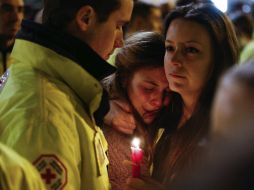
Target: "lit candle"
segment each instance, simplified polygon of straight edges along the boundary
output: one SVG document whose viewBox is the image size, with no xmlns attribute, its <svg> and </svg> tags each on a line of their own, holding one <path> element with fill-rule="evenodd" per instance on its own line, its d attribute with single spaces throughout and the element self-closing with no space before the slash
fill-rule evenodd
<svg viewBox="0 0 254 190">
<path fill-rule="evenodd" d="M 132 177 L 136 177 L 134 178 L 140 177 L 140 167 L 143 156 L 143 152 L 141 148 L 139 147 L 140 143 L 140 139 L 138 138 L 134 138 L 132 142 L 131 150 L 132 154 L 131 156 L 132 158 Z"/>
</svg>

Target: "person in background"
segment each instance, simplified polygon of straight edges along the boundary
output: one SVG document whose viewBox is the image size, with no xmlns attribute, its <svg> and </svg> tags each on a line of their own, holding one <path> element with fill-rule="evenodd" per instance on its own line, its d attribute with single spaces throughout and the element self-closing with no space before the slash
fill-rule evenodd
<svg viewBox="0 0 254 190">
<path fill-rule="evenodd" d="M 96 0 L 90 1 L 78 0 L 74 1 L 64 0 L 44 0 L 43 23 L 39 24 L 28 20 L 23 22 L 12 52 L 13 63 L 8 71 L 9 75 L 1 87 L 0 100 L 0 141 L 13 149 L 32 163 L 38 170 L 48 189 L 106 190 L 110 189 L 107 169 L 108 159 L 106 154 L 107 148 L 107 143 L 102 132 L 99 127 L 103 118 L 109 107 L 106 93 L 100 84 L 100 80 L 116 70 L 105 61 L 116 48 L 120 47 L 123 37 L 122 28 L 130 19 L 133 6 L 133 0 Z"/>
<path fill-rule="evenodd" d="M 6 71 L 9 66 L 10 62 L 9 55 L 12 50 L 15 39 L 15 37 L 20 28 L 22 19 L 23 19 L 24 15 L 24 4 L 23 0 L 0 0 L 0 76 Z"/>
<path fill-rule="evenodd" d="M 254 60 L 248 60 L 245 65 L 236 66 L 230 69 L 222 78 L 219 84 L 214 103 L 213 107 L 212 116 L 212 129 L 211 133 L 216 137 L 221 136 L 225 137 L 228 136 L 228 138 L 233 130 L 237 136 L 237 131 L 245 130 L 253 127 L 253 120 L 254 106 L 253 102 L 254 84 Z"/>
<path fill-rule="evenodd" d="M 169 103 L 170 95 L 168 84 L 165 74 L 163 64 L 163 56 L 165 51 L 163 38 L 160 34 L 153 32 L 138 32 L 131 35 L 126 39 L 124 47 L 120 48 L 116 56 L 116 62 L 117 72 L 103 80 L 103 84 L 108 91 L 111 99 L 121 99 L 123 98 L 129 101 L 135 111 L 134 112 L 138 115 L 135 119 L 139 126 L 134 135 L 127 135 L 116 130 L 112 126 L 108 126 L 105 123 L 104 132 L 109 145 L 109 149 L 108 153 L 110 162 L 109 167 L 109 175 L 111 182 L 112 190 L 123 190 L 126 186 L 126 179 L 131 176 L 131 167 L 127 167 L 123 165 L 123 160 L 131 160 L 131 153 L 130 149 L 132 139 L 136 136 L 140 136 L 142 140 L 146 138 L 148 139 L 146 130 L 151 130 L 153 123 L 157 121 L 162 113 L 166 108 Z M 149 150 L 147 147 L 144 165 L 141 170 L 144 176 L 149 176 L 148 157 L 149 159 Z"/>
<path fill-rule="evenodd" d="M 41 23 L 42 23 L 42 21 L 43 9 L 41 9 L 37 11 L 34 17 L 34 22 Z"/>
<path fill-rule="evenodd" d="M 134 4 L 133 12 L 132 17 L 130 21 L 126 26 L 125 31 L 125 36 L 127 36 L 135 32 L 140 31 L 154 31 L 160 33 L 162 32 L 162 17 L 160 8 L 155 6 L 151 4 L 146 3 L 141 1 L 136 1 Z"/>
<path fill-rule="evenodd" d="M 38 172 L 30 162 L 23 158 L 14 151 L 9 148 L 1 143 L 0 144 L 0 189 L 3 190 L 19 190 L 23 189 L 28 190 L 44 190 L 46 189 L 42 180 Z"/>
<path fill-rule="evenodd" d="M 209 149 L 207 150 L 207 154 L 204 158 L 201 165 L 197 165 L 193 171 L 185 174 L 183 178 L 179 179 L 172 190 L 186 190 L 190 189 L 201 190 L 205 189 L 208 190 L 233 190 L 254 189 L 254 166 L 253 162 L 254 156 L 254 151 L 253 147 L 254 139 L 254 132 L 253 128 L 254 124 L 253 116 L 254 110 L 254 62 L 251 60 L 239 66 L 238 65 L 229 70 L 222 78 L 218 87 L 214 102 L 213 103 Z"/>
<path fill-rule="evenodd" d="M 35 20 L 35 17 L 38 12 L 42 9 L 43 9 L 43 1 L 41 0 L 31 0 L 29 1 L 25 1 L 24 12 L 24 18 L 27 19 L 31 20 Z"/>
<path fill-rule="evenodd" d="M 213 141 L 213 148 L 210 154 L 210 161 L 214 167 L 212 171 L 213 171 L 214 176 L 210 176 L 218 186 L 217 190 L 231 190 L 254 189 L 253 179 L 254 181 L 254 166 L 253 162 L 254 156 L 253 142 L 254 136 L 254 132 L 253 128 L 254 124 L 253 116 L 254 110 L 254 64 L 254 60 L 249 60 L 242 65 L 233 67 L 225 74 L 221 80 L 218 88 L 213 106 L 212 115 L 212 123 L 211 138 Z M 213 153 L 218 157 L 213 158 Z M 216 146 L 221 148 L 216 149 Z"/>
<path fill-rule="evenodd" d="M 165 2 L 160 5 L 161 13 L 162 17 L 161 15 L 162 20 L 162 22 L 170 10 L 172 10 L 175 6 L 175 2 L 173 1 L 167 1 Z"/>
<path fill-rule="evenodd" d="M 143 180 L 135 178 L 128 179 L 129 189 L 158 189 L 160 185 L 168 186 L 176 180 L 181 173 L 187 170 L 191 172 L 193 166 L 202 156 L 205 146 L 203 146 L 209 130 L 211 105 L 214 97 L 216 86 L 221 74 L 237 62 L 238 58 L 237 38 L 232 24 L 227 16 L 210 3 L 190 4 L 186 6 L 178 7 L 169 14 L 165 21 L 165 43 L 166 51 L 164 59 L 165 71 L 169 84 L 169 89 L 173 91 L 174 93 L 171 99 L 168 115 L 165 119 L 165 124 L 160 123 L 165 130 L 155 147 L 153 165 L 153 171 L 152 176 L 154 180 Z M 180 117 L 172 117 L 177 114 Z"/>
<path fill-rule="evenodd" d="M 154 31 L 160 33 L 162 32 L 162 16 L 160 7 L 157 7 L 153 5 L 152 5 L 138 0 L 134 2 L 134 4 L 132 16 L 130 21 L 124 28 L 124 38 L 138 31 Z M 118 49 L 115 50 L 115 51 L 110 57 L 107 61 L 112 65 L 115 65 L 115 58 Z M 124 43 L 124 42 L 125 41 L 121 42 Z"/>
<path fill-rule="evenodd" d="M 253 30 L 253 20 L 251 16 L 240 12 L 236 12 L 231 14 L 230 17 L 234 25 L 236 32 L 241 52 L 240 55 L 240 59 L 239 63 L 242 63 L 254 58 L 254 49 Z"/>
</svg>

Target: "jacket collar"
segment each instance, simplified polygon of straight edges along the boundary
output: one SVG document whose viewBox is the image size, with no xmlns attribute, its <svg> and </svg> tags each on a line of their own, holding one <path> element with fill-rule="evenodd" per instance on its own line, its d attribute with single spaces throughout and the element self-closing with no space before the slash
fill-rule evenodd
<svg viewBox="0 0 254 190">
<path fill-rule="evenodd" d="M 99 80 L 115 71 L 115 68 L 99 57 L 88 45 L 69 35 L 68 34 L 58 33 L 42 25 L 34 23 L 30 21 L 26 21 L 22 23 L 22 28 L 17 37 L 12 54 L 13 58 L 17 60 L 27 60 L 22 62 L 23 66 L 26 65 L 44 72 L 48 75 L 63 81 L 69 85 L 85 104 L 85 107 L 90 110 L 90 114 L 95 114 L 95 118 L 100 118 L 100 123 L 103 116 L 107 111 L 109 107 L 107 99 L 107 95 L 100 85 Z M 33 50 L 33 55 L 30 54 Z"/>
<path fill-rule="evenodd" d="M 17 39 L 22 39 L 30 41 L 38 44 L 48 48 L 72 60 L 78 64 L 87 71 L 99 81 L 105 77 L 113 73 L 116 69 L 111 65 L 104 60 L 84 42 L 81 41 L 75 37 L 61 31 L 59 31 L 41 24 L 36 23 L 28 20 L 23 20 L 21 29 L 17 35 Z"/>
</svg>

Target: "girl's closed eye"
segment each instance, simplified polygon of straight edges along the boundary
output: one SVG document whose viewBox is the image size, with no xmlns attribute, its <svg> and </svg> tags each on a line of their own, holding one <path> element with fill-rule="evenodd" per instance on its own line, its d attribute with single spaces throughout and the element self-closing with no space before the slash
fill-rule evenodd
<svg viewBox="0 0 254 190">
<path fill-rule="evenodd" d="M 152 92 L 154 88 L 150 87 L 143 87 L 143 91 L 147 93 L 148 93 Z"/>
<path fill-rule="evenodd" d="M 151 83 L 144 83 L 140 85 L 141 89 L 144 93 L 149 93 L 153 92 L 153 91 L 155 88 L 155 86 L 150 84 Z"/>
</svg>

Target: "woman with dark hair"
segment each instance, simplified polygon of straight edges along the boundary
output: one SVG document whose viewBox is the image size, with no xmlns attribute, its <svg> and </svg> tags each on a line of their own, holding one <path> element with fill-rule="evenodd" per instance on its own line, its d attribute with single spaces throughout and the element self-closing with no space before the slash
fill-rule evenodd
<svg viewBox="0 0 254 190">
<path fill-rule="evenodd" d="M 169 186 L 183 171 L 192 171 L 192 166 L 201 159 L 204 146 L 205 138 L 208 133 L 210 124 L 210 113 L 216 87 L 219 78 L 223 72 L 237 62 L 238 58 L 237 39 L 231 23 L 224 13 L 211 4 L 191 4 L 177 8 L 170 13 L 166 18 L 165 23 L 165 43 L 166 51 L 164 59 L 165 72 L 169 83 L 169 88 L 175 93 L 172 98 L 164 124 L 160 122 L 160 127 L 165 128 L 164 132 L 156 146 L 154 154 L 153 169 L 152 177 L 161 184 Z M 154 184 L 151 180 L 143 182 L 141 179 L 133 178 L 129 180 L 129 189 L 155 189 Z M 172 117 L 172 115 L 179 115 L 179 117 Z"/>
<path fill-rule="evenodd" d="M 163 65 L 163 58 L 165 50 L 163 37 L 161 35 L 154 32 L 138 32 L 140 33 L 135 33 L 126 39 L 124 47 L 120 48 L 116 56 L 115 62 L 117 69 L 116 73 L 106 78 L 102 81 L 103 85 L 109 93 L 111 99 L 125 98 L 128 101 L 135 116 L 135 121 L 138 126 L 134 135 L 129 135 L 124 134 L 105 124 L 104 131 L 109 147 L 109 159 L 110 163 L 109 168 L 109 174 L 112 190 L 123 189 L 126 183 L 126 179 L 131 176 L 131 168 L 122 166 L 123 160 L 130 160 L 131 153 L 130 151 L 131 141 L 134 136 L 138 135 L 142 138 L 146 138 L 145 142 L 150 141 L 150 137 L 147 135 L 147 131 L 158 121 L 161 114 L 166 108 L 169 103 L 170 96 L 168 84 L 165 74 Z M 148 159 L 151 155 L 151 147 L 149 147 L 150 143 L 146 143 L 145 156 Z M 142 170 L 144 175 L 149 175 L 148 163 L 146 161 Z"/>
<path fill-rule="evenodd" d="M 253 118 L 254 108 L 254 61 L 252 60 L 241 65 L 236 65 L 228 71 L 225 74 L 220 81 L 213 104 L 211 119 L 211 128 L 210 141 L 207 147 L 207 153 L 202 162 L 202 164 L 197 165 L 192 171 L 176 181 L 174 185 L 169 188 L 172 190 L 186 190 L 190 189 L 201 190 L 233 190 L 254 189 L 254 165 L 253 161 L 254 157 L 254 149 L 253 145 L 254 141 L 254 122 Z"/>
</svg>

